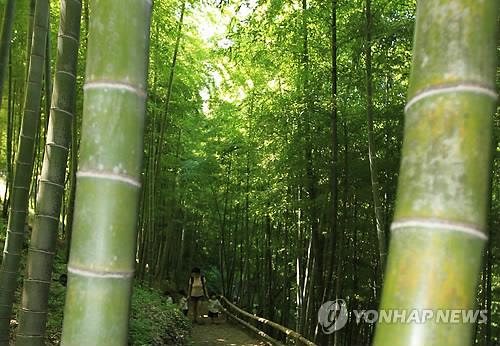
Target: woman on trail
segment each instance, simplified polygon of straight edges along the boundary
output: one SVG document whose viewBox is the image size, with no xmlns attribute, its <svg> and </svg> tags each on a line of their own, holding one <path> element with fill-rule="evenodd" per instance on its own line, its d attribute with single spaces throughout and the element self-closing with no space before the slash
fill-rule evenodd
<svg viewBox="0 0 500 346">
<path fill-rule="evenodd" d="M 201 275 L 201 269 L 196 267 L 192 269 L 189 285 L 188 295 L 192 303 L 191 305 L 193 309 L 193 320 L 196 324 L 198 321 L 198 316 L 199 304 L 202 299 L 207 296 L 206 287 L 206 282 L 205 277 Z"/>
</svg>

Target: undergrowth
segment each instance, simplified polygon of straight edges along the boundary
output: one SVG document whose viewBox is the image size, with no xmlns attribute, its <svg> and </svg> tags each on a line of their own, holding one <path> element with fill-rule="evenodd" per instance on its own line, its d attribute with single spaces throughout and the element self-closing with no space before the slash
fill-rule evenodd
<svg viewBox="0 0 500 346">
<path fill-rule="evenodd" d="M 130 324 L 129 343 L 132 345 L 173 345 L 177 346 L 188 345 L 188 338 L 191 328 L 190 322 L 175 305 L 169 303 L 160 295 L 158 291 L 136 284 L 134 287 L 134 292 L 132 302 L 132 314 Z"/>
<path fill-rule="evenodd" d="M 162 345 L 169 346 L 182 346 L 187 345 L 191 327 L 189 320 L 180 312 L 176 305 L 170 304 L 161 296 L 160 292 L 142 285 L 137 280 L 134 284 L 129 329 L 129 346 L 142 346 L 149 345 L 158 346 Z M 54 346 L 60 344 L 66 289 L 59 281 L 60 274 L 66 274 L 66 267 L 62 254 L 57 254 L 54 260 L 53 277 L 50 290 L 46 345 Z M 19 302 L 22 283 L 23 279 L 19 278 L 15 301 Z M 13 337 L 16 331 L 13 327 L 12 331 Z M 20 306 L 14 306 L 16 311 Z"/>
</svg>

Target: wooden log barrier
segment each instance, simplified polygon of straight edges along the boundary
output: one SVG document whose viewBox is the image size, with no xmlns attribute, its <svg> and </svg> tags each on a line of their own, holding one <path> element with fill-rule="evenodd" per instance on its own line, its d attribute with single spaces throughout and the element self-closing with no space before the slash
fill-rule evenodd
<svg viewBox="0 0 500 346">
<path fill-rule="evenodd" d="M 240 323 L 245 322 L 244 325 L 253 330 L 253 331 L 257 330 L 259 334 L 263 332 L 257 328 L 237 317 L 233 314 L 228 311 L 230 310 L 234 311 L 239 314 L 249 318 L 262 324 L 267 325 L 285 334 L 289 338 L 296 341 L 301 345 L 310 346 L 317 346 L 316 344 L 305 338 L 300 334 L 293 330 L 274 322 L 261 317 L 256 316 L 240 308 L 233 304 L 226 298 L 222 296 L 221 298 L 223 303 L 227 308 L 225 310 L 231 318 L 233 318 Z M 264 333 L 264 334 L 274 341 L 267 340 L 273 343 L 277 341 Z"/>
<path fill-rule="evenodd" d="M 227 309 L 223 308 L 225 313 L 228 317 L 241 324 L 245 327 L 249 329 L 260 337 L 265 340 L 272 345 L 277 346 L 285 346 L 284 344 L 265 333 L 249 323 L 231 313 Z"/>
</svg>

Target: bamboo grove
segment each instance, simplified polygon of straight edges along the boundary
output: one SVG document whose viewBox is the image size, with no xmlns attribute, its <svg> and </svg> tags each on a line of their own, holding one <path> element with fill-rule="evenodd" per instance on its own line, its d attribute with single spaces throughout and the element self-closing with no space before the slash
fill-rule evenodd
<svg viewBox="0 0 500 346">
<path fill-rule="evenodd" d="M 126 345 L 133 283 L 170 291 L 185 288 L 192 267 L 201 267 L 210 292 L 222 294 L 243 309 L 291 328 L 320 345 L 492 345 L 500 342 L 500 239 L 496 231 L 500 225 L 499 115 L 496 94 L 500 83 L 498 1 L 444 0 L 364 0 L 224 1 L 141 0 L 2 0 L 0 63 L 0 238 L 5 244 L 0 271 L 0 344 L 46 345 L 54 261 L 65 261 L 69 278 L 60 344 L 65 345 Z M 351 313 L 344 329 L 326 335 L 318 323 L 318 311 L 324 302 L 342 298 L 350 309 L 409 308 L 486 309 L 486 324 L 429 325 L 357 323 Z"/>
</svg>

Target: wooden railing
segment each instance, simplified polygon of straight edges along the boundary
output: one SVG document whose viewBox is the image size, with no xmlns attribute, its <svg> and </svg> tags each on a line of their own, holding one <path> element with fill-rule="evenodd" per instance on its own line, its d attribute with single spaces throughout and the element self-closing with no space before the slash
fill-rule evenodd
<svg viewBox="0 0 500 346">
<path fill-rule="evenodd" d="M 308 340 L 295 331 L 285 327 L 279 324 L 261 317 L 252 314 L 240 308 L 233 304 L 224 297 L 222 297 L 222 303 L 224 306 L 225 313 L 232 319 L 248 328 L 270 343 L 274 345 L 284 346 L 283 342 L 277 340 L 273 338 L 248 322 L 235 315 L 237 314 L 245 317 L 260 324 L 269 326 L 285 334 L 287 340 L 293 340 L 295 345 L 317 346 L 316 344 Z"/>
</svg>

